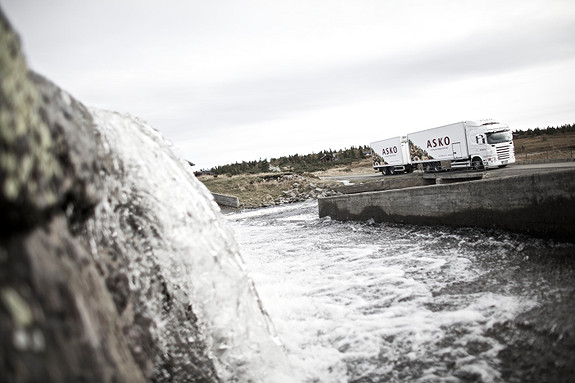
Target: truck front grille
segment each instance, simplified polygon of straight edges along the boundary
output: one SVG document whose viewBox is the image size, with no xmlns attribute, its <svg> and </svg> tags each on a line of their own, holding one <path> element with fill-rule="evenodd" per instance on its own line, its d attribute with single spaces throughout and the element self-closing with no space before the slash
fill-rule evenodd
<svg viewBox="0 0 575 383">
<path fill-rule="evenodd" d="M 504 145 L 506 146 L 501 146 L 496 148 L 497 158 L 499 160 L 508 160 L 510 157 L 510 145 Z"/>
</svg>

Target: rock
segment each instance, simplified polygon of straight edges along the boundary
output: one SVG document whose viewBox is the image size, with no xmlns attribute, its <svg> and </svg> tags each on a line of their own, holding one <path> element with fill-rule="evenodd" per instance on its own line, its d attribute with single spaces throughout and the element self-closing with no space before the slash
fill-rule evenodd
<svg viewBox="0 0 575 383">
<path fill-rule="evenodd" d="M 0 380 L 8 382 L 28 382 L 43 381 L 47 382 L 70 381 L 103 382 L 138 382 L 145 381 L 144 375 L 131 354 L 113 301 L 94 263 L 89 261 L 90 256 L 68 231 L 66 219 L 61 215 L 43 227 L 38 227 L 24 237 L 14 237 L 2 249 L 6 256 L 2 262 L 1 289 L 3 306 L 8 307 L 5 297 L 10 293 L 19 297 L 21 307 L 26 307 L 30 314 L 29 320 L 18 320 L 12 309 L 9 315 L 0 315 L 2 338 Z"/>
<path fill-rule="evenodd" d="M 2 220 L 2 239 L 0 247 L 0 305 L 1 353 L 0 380 L 10 382 L 43 381 L 49 382 L 64 381 L 108 382 L 115 381 L 136 382 L 146 380 L 131 354 L 111 295 L 102 280 L 97 267 L 81 242 L 70 231 L 71 224 L 82 219 L 81 213 L 88 211 L 99 201 L 98 185 L 93 130 L 90 117 L 79 103 L 65 105 L 64 93 L 38 76 L 29 73 L 19 47 L 19 41 L 4 16 L 0 12 L 0 119 L 0 146 L 2 150 L 0 169 L 0 205 L 5 215 Z"/>
<path fill-rule="evenodd" d="M 2 237 L 8 237 L 14 232 L 29 229 L 40 220 L 46 220 L 54 209 L 63 202 L 66 188 L 63 169 L 57 158 L 57 149 L 49 129 L 39 112 L 41 99 L 38 91 L 31 81 L 25 61 L 20 49 L 19 39 L 2 13 L 0 12 L 0 148 L 2 155 L 0 162 L 0 185 L 2 196 L 0 207 L 7 219 L 0 220 L 0 232 Z"/>
<path fill-rule="evenodd" d="M 4 215 L 0 223 L 0 381 L 5 382 L 184 382 L 275 382 L 291 381 L 287 359 L 278 345 L 253 285 L 247 276 L 236 246 L 224 223 L 210 194 L 192 175 L 188 164 L 175 161 L 167 143 L 142 121 L 113 113 L 97 112 L 86 107 L 46 79 L 28 71 L 16 35 L 0 11 L 0 207 Z M 189 205 L 181 212 L 157 196 L 163 193 L 167 195 L 179 188 L 189 195 L 178 194 Z M 149 178 L 165 162 L 165 169 L 174 171 L 168 178 L 172 185 L 159 185 Z M 135 163 L 131 153 L 147 152 L 154 164 Z M 180 213 L 179 221 L 169 222 L 164 218 L 176 215 Z M 122 152 L 129 145 L 137 146 L 137 150 Z"/>
</svg>

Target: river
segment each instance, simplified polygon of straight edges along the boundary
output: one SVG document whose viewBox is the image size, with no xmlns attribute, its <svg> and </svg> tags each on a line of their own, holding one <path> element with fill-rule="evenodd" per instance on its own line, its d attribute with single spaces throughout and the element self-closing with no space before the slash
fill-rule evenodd
<svg viewBox="0 0 575 383">
<path fill-rule="evenodd" d="M 367 222 L 341 222 L 318 217 L 316 200 L 268 208 L 224 213 L 231 226 L 250 274 L 300 382 L 510 382 L 573 381 L 575 374 L 575 315 L 575 245 L 497 231 L 468 228 L 425 227 Z"/>
</svg>

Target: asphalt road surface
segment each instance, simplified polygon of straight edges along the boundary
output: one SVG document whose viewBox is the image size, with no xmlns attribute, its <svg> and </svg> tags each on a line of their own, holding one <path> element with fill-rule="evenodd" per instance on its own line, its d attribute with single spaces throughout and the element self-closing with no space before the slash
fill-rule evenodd
<svg viewBox="0 0 575 383">
<path fill-rule="evenodd" d="M 494 178 L 524 174 L 528 173 L 549 171 L 573 168 L 575 168 L 575 161 L 568 162 L 547 163 L 529 164 L 511 164 L 504 168 L 494 169 L 483 171 L 483 178 Z M 400 174 L 392 176 L 383 176 L 380 172 L 375 172 L 372 174 L 344 174 L 336 176 L 324 177 L 321 178 L 339 181 L 345 183 L 354 183 L 367 182 L 400 177 L 414 177 L 421 176 L 422 173 L 417 171 L 409 174 Z M 432 173 L 438 176 L 465 172 L 463 171 L 458 171 L 456 172 L 444 172 Z M 469 171 L 474 173 L 476 171 Z"/>
</svg>

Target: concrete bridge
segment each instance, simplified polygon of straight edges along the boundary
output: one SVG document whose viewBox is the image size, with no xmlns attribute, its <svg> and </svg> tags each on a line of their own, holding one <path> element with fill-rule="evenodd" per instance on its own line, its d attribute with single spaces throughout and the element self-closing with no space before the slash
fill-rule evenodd
<svg viewBox="0 0 575 383">
<path fill-rule="evenodd" d="M 378 222 L 391 222 L 427 225 L 469 226 L 474 227 L 495 228 L 538 236 L 575 242 L 575 168 L 572 164 L 562 168 L 544 168 L 525 171 L 517 166 L 511 166 L 509 171 L 497 170 L 485 172 L 482 178 L 454 183 L 446 183 L 449 176 L 437 174 L 433 177 L 411 176 L 412 182 L 421 185 L 378 191 L 368 191 L 318 199 L 319 217 L 329 216 L 337 220 L 374 220 Z M 403 182 L 409 184 L 407 180 L 395 181 L 391 178 L 382 182 L 390 184 Z M 443 180 L 439 182 L 430 178 L 439 178 Z"/>
</svg>

